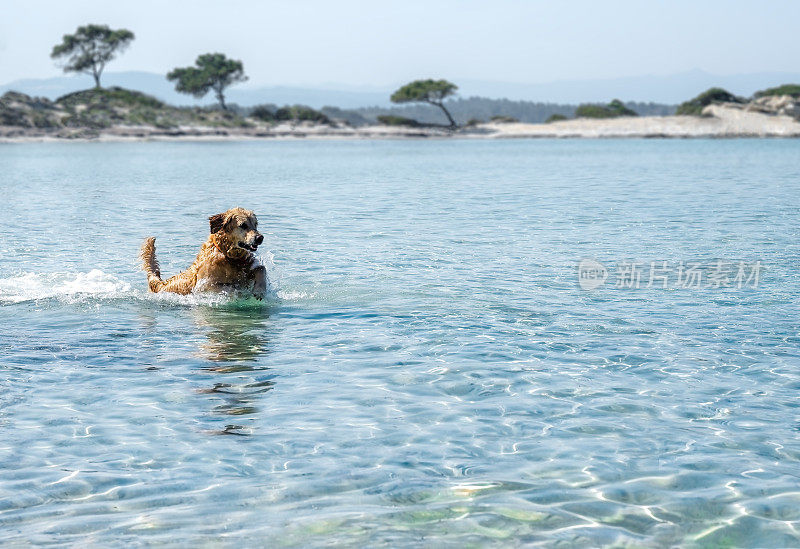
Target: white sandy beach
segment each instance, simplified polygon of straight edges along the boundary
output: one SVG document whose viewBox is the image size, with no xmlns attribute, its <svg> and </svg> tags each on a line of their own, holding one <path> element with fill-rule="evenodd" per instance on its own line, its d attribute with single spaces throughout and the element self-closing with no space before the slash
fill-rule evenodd
<svg viewBox="0 0 800 549">
<path fill-rule="evenodd" d="M 523 138 L 544 137 L 616 138 L 625 137 L 659 137 L 690 138 L 711 137 L 722 138 L 745 137 L 800 137 L 800 123 L 790 116 L 782 115 L 773 115 L 720 105 L 710 105 L 704 112 L 710 115 L 705 117 L 683 116 L 641 117 L 627 117 L 607 119 L 582 119 L 568 120 L 546 124 L 528 124 L 518 123 L 484 124 L 480 128 L 487 130 L 487 137 Z"/>
</svg>

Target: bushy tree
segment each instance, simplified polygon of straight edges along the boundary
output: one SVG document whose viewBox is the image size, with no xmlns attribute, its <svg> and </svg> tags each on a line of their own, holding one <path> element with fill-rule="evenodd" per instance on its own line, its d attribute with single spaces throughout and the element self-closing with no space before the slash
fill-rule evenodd
<svg viewBox="0 0 800 549">
<path fill-rule="evenodd" d="M 81 72 L 91 74 L 94 78 L 96 87 L 100 88 L 100 77 L 107 63 L 113 59 L 117 53 L 123 51 L 135 37 L 133 33 L 126 29 L 111 30 L 107 25 L 89 25 L 78 27 L 75 33 L 64 35 L 61 43 L 55 46 L 51 53 L 51 59 L 68 58 L 63 67 L 64 72 Z"/>
<path fill-rule="evenodd" d="M 303 105 L 295 105 L 291 106 L 285 106 L 277 109 L 274 114 L 276 121 L 306 121 L 324 124 L 331 124 L 331 120 L 323 113 L 307 106 Z"/>
<path fill-rule="evenodd" d="M 405 117 L 393 115 L 377 115 L 377 121 L 381 124 L 391 126 L 399 126 L 416 127 L 421 126 L 419 122 L 413 119 Z"/>
<path fill-rule="evenodd" d="M 495 115 L 490 118 L 490 122 L 503 123 L 516 123 L 520 121 L 516 118 L 511 116 L 505 115 Z"/>
<path fill-rule="evenodd" d="M 449 122 L 451 127 L 457 127 L 456 123 L 443 103 L 444 99 L 455 94 L 458 89 L 456 85 L 445 80 L 436 80 L 429 79 L 414 81 L 400 88 L 391 95 L 391 101 L 395 103 L 422 102 L 431 104 L 438 107 L 443 111 Z"/>
<path fill-rule="evenodd" d="M 615 99 L 606 105 L 590 104 L 581 104 L 575 109 L 575 118 L 613 118 L 629 116 L 639 116 L 636 112 L 626 107 L 624 103 L 618 99 Z"/>
<path fill-rule="evenodd" d="M 545 120 L 545 123 L 550 123 L 568 120 L 568 117 L 562 114 L 558 113 L 555 113 L 551 115 Z"/>
<path fill-rule="evenodd" d="M 244 73 L 242 61 L 228 59 L 223 53 L 211 53 L 198 56 L 195 62 L 195 66 L 180 68 L 176 68 L 167 74 L 167 80 L 176 82 L 175 90 L 179 92 L 190 94 L 198 98 L 205 96 L 210 90 L 214 90 L 215 95 L 222 109 L 227 110 L 224 98 L 224 89 L 233 84 L 246 81 L 248 78 Z"/>
<path fill-rule="evenodd" d="M 743 103 L 744 99 L 740 98 L 721 88 L 713 87 L 700 94 L 694 98 L 679 105 L 676 111 L 676 115 L 686 115 L 701 116 L 704 108 L 709 105 L 715 103 L 728 102 Z"/>
<path fill-rule="evenodd" d="M 257 105 L 250 111 L 249 116 L 258 120 L 266 122 L 271 122 L 275 121 L 275 113 L 276 107 L 272 106 L 262 105 Z"/>
<path fill-rule="evenodd" d="M 800 85 L 796 84 L 784 84 L 780 86 L 758 91 L 754 94 L 753 98 L 758 98 L 768 96 L 772 96 L 789 95 L 793 97 L 800 97 Z"/>
</svg>

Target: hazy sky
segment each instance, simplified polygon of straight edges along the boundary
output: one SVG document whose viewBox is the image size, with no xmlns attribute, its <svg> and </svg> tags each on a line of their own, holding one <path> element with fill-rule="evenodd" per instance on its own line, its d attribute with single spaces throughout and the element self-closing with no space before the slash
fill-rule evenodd
<svg viewBox="0 0 800 549">
<path fill-rule="evenodd" d="M 618 1 L 426 0 L 363 1 L 359 0 L 217 1 L 8 0 L 0 0 L 0 84 L 21 78 L 62 75 L 48 55 L 62 35 L 90 22 L 131 29 L 137 37 L 128 50 L 109 66 L 111 71 L 142 70 L 163 73 L 174 67 L 190 65 L 199 53 L 220 51 L 243 61 L 252 85 L 292 85 L 336 83 L 382 86 L 421 77 L 437 77 L 531 83 L 567 79 L 588 79 L 651 74 L 668 74 L 697 68 L 718 74 L 800 70 L 800 61 L 797 25 L 800 20 L 800 1 L 763 1 L 642 0 Z"/>
</svg>

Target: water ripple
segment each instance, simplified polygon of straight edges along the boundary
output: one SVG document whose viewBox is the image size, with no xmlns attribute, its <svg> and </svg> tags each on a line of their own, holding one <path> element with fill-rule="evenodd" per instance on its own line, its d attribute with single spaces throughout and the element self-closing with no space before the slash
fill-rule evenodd
<svg viewBox="0 0 800 549">
<path fill-rule="evenodd" d="M 0 236 L 0 429 L 0 544 L 185 545 L 259 543 L 280 546 L 362 545 L 367 546 L 797 546 L 800 542 L 800 463 L 798 275 L 796 141 L 544 141 L 530 142 L 422 142 L 42 144 L 0 148 L 0 188 L 7 199 L 8 228 Z M 263 229 L 271 291 L 265 302 L 228 295 L 181 296 L 148 294 L 135 256 L 143 236 L 157 234 L 163 273 L 185 269 L 206 236 L 208 214 L 232 206 L 228 199 L 256 210 Z M 760 288 L 738 291 L 578 289 L 574 265 L 583 256 L 609 261 L 761 258 L 769 267 Z"/>
</svg>

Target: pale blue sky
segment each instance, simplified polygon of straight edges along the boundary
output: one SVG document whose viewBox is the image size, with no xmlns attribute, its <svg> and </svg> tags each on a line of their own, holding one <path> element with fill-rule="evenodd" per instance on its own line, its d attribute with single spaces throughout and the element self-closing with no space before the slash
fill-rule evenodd
<svg viewBox="0 0 800 549">
<path fill-rule="evenodd" d="M 427 76 L 529 83 L 569 79 L 611 78 L 647 74 L 668 74 L 697 68 L 718 74 L 800 70 L 797 24 L 800 19 L 800 1 L 587 1 L 456 0 L 334 1 L 296 0 L 283 2 L 227 1 L 195 1 L 2 0 L 0 27 L 0 83 L 62 74 L 49 58 L 49 52 L 62 35 L 89 21 L 128 28 L 137 34 L 132 46 L 107 69 L 113 71 L 140 70 L 163 73 L 174 67 L 191 64 L 199 52 L 220 51 L 243 61 L 252 85 L 299 85 L 341 83 L 357 86 L 381 86 Z"/>
</svg>

